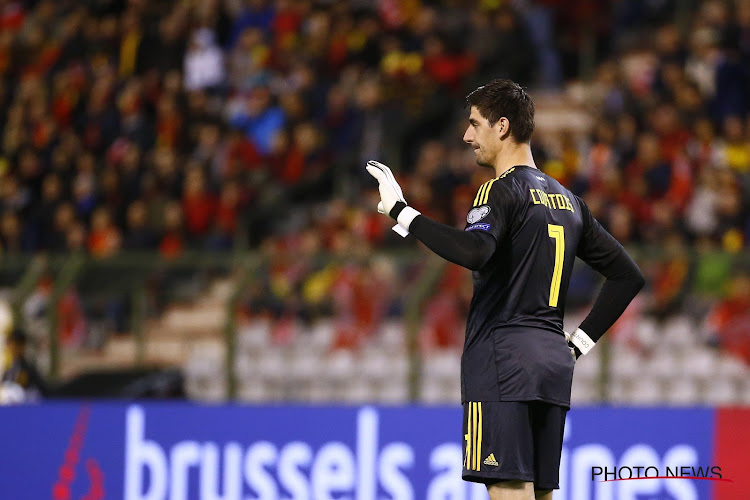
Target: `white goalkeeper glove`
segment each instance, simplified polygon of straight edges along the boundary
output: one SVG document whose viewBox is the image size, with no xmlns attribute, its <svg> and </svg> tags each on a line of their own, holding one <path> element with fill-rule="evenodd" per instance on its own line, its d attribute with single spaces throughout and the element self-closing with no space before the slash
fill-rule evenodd
<svg viewBox="0 0 750 500">
<path fill-rule="evenodd" d="M 577 354 L 575 346 L 571 343 L 570 339 L 571 335 L 566 331 L 564 331 L 564 334 L 567 345 L 569 349 L 574 360 L 578 361 L 577 360 L 580 355 L 580 350 Z"/>
<path fill-rule="evenodd" d="M 376 161 L 367 161 L 366 170 L 379 182 L 379 190 L 381 198 L 377 208 L 378 212 L 389 216 L 391 211 L 397 202 L 406 203 L 401 189 L 388 166 Z M 406 237 L 409 233 L 408 228 L 412 220 L 421 213 L 408 206 L 398 215 L 398 223 L 392 229 L 402 237 Z"/>
</svg>

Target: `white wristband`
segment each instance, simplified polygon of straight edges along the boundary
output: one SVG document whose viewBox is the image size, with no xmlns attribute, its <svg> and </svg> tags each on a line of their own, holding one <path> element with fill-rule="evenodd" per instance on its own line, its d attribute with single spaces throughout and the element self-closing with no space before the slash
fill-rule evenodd
<svg viewBox="0 0 750 500">
<path fill-rule="evenodd" d="M 419 215 L 421 215 L 421 213 L 413 208 L 408 206 L 406 206 L 399 214 L 397 220 L 400 226 L 407 230 L 414 219 Z"/>
<path fill-rule="evenodd" d="M 593 347 L 595 343 L 584 331 L 579 328 L 570 335 L 570 341 L 580 350 L 583 355 L 587 354 Z"/>
<path fill-rule="evenodd" d="M 392 227 L 392 230 L 398 234 L 403 238 L 404 238 L 410 234 L 408 230 L 404 229 L 403 227 L 398 224 L 397 224 Z"/>
</svg>

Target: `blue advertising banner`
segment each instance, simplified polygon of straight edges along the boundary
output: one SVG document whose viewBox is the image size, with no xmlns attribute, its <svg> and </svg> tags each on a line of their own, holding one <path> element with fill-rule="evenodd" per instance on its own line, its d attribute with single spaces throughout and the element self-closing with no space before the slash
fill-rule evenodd
<svg viewBox="0 0 750 500">
<path fill-rule="evenodd" d="M 484 500 L 488 497 L 484 486 L 462 482 L 461 407 L 249 406 L 206 406 L 188 403 L 51 403 L 37 405 L 0 408 L 0 499 L 77 499 L 176 500 L 323 499 L 374 500 L 389 499 Z M 642 409 L 586 408 L 569 412 L 562 458 L 560 488 L 554 500 L 618 499 L 651 500 L 685 500 L 710 498 L 713 480 L 701 480 L 701 476 L 717 477 L 713 462 L 715 410 L 708 409 Z M 663 479 L 628 480 L 643 474 Z M 696 478 L 676 480 L 674 475 Z"/>
</svg>

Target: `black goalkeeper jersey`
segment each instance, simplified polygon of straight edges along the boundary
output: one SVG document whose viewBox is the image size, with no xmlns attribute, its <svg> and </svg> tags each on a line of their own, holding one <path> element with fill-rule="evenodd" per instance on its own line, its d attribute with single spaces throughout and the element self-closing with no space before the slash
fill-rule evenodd
<svg viewBox="0 0 750 500">
<path fill-rule="evenodd" d="M 466 335 L 461 364 L 462 401 L 540 401 L 569 406 L 574 363 L 563 333 L 563 317 L 567 292 L 574 262 L 577 255 L 594 267 L 622 251 L 621 245 L 594 220 L 586 204 L 552 178 L 532 167 L 516 166 L 481 186 L 468 213 L 465 231 L 486 231 L 497 240 L 496 252 L 482 268 L 473 272 L 474 292 L 467 320 Z"/>
</svg>

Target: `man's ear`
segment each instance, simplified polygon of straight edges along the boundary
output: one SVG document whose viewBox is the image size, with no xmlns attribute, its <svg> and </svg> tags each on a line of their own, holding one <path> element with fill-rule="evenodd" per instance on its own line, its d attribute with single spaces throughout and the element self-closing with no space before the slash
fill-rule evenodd
<svg viewBox="0 0 750 500">
<path fill-rule="evenodd" d="M 505 117 L 501 117 L 496 124 L 497 129 L 499 134 L 499 138 L 502 140 L 506 139 L 510 133 L 510 125 L 509 120 Z"/>
</svg>

